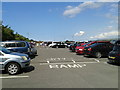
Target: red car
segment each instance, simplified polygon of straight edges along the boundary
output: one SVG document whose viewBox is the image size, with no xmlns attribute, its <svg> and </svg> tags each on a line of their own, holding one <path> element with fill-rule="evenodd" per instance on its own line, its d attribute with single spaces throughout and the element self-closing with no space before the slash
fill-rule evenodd
<svg viewBox="0 0 120 90">
<path fill-rule="evenodd" d="M 88 43 L 81 46 L 76 47 L 76 53 L 79 54 L 84 54 L 84 48 L 89 46 L 95 43 L 111 43 L 108 41 L 91 41 L 93 42 L 88 42 Z"/>
</svg>

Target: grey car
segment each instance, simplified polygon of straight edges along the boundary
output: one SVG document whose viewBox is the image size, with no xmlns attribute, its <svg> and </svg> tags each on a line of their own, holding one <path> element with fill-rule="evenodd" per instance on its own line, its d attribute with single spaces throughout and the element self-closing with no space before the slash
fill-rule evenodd
<svg viewBox="0 0 120 90">
<path fill-rule="evenodd" d="M 11 75 L 13 75 L 17 74 L 24 68 L 29 66 L 30 64 L 30 59 L 27 54 L 18 53 L 14 52 L 12 52 L 6 49 L 7 48 L 0 47 L 0 70 L 4 70 Z"/>
</svg>

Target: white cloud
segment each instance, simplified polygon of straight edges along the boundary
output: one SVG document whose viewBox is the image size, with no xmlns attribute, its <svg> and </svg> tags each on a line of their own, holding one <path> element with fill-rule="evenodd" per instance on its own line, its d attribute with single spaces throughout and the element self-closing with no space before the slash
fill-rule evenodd
<svg viewBox="0 0 120 90">
<path fill-rule="evenodd" d="M 66 9 L 63 14 L 65 16 L 73 17 L 80 13 L 82 13 L 80 12 L 84 10 L 88 8 L 94 9 L 92 8 L 98 8 L 103 4 L 90 1 L 86 1 L 88 2 L 85 2 L 75 7 L 69 6 L 66 7 Z"/>
<path fill-rule="evenodd" d="M 90 37 L 92 39 L 101 39 L 108 38 L 114 36 L 118 36 L 118 31 L 111 31 L 109 32 L 101 33 L 98 35 Z"/>
<path fill-rule="evenodd" d="M 78 32 L 80 33 L 75 33 L 74 36 L 81 36 L 86 32 L 83 31 Z"/>
</svg>

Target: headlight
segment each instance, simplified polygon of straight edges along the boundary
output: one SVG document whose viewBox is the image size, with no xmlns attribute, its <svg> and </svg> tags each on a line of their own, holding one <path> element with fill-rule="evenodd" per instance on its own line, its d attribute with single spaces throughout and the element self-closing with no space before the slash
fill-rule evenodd
<svg viewBox="0 0 120 90">
<path fill-rule="evenodd" d="M 25 56 L 21 56 L 23 60 L 27 60 L 27 57 Z"/>
<path fill-rule="evenodd" d="M 79 49 L 81 51 L 84 49 Z"/>
</svg>

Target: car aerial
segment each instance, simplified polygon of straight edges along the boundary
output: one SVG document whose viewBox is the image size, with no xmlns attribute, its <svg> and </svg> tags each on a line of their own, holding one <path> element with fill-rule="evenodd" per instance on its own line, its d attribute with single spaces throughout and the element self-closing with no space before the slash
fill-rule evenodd
<svg viewBox="0 0 120 90">
<path fill-rule="evenodd" d="M 11 51 L 15 52 L 24 53 L 29 55 L 33 55 L 35 53 L 32 53 L 33 46 L 32 48 L 31 45 L 26 41 L 3 41 L 5 42 L 1 42 L 3 43 L 5 48 Z"/>
<path fill-rule="evenodd" d="M 112 51 L 108 54 L 108 59 L 110 63 L 115 63 L 119 65 L 120 65 L 120 40 L 116 42 L 114 46 Z"/>
<path fill-rule="evenodd" d="M 14 75 L 19 73 L 19 71 L 20 73 L 22 69 L 29 66 L 30 64 L 30 59 L 27 54 L 18 53 L 14 52 L 10 52 L 12 51 L 5 49 L 7 48 L 1 47 L 0 48 L 0 70 L 4 70 L 11 75 Z"/>
<path fill-rule="evenodd" d="M 111 43 L 108 41 L 91 41 L 83 45 L 76 48 L 76 54 L 84 54 L 84 48 L 89 46 L 95 43 Z"/>
<path fill-rule="evenodd" d="M 89 46 L 84 48 L 84 56 L 87 56 L 85 55 L 89 56 L 93 56 L 99 58 L 101 58 L 103 56 L 108 56 L 108 54 L 111 50 L 112 52 L 113 46 L 113 44 L 109 43 L 95 43 Z"/>
</svg>

